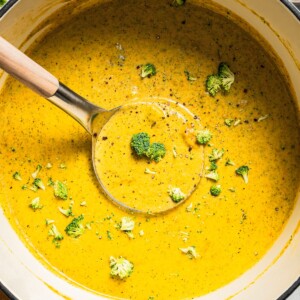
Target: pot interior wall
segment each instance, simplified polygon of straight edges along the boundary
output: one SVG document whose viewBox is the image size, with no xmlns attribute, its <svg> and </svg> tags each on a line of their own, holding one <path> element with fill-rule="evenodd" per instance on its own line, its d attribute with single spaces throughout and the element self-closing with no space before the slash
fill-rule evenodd
<svg viewBox="0 0 300 300">
<path fill-rule="evenodd" d="M 245 274 L 227 286 L 206 296 L 207 299 L 219 299 L 231 296 L 235 293 L 237 298 L 246 299 L 257 299 L 262 292 L 265 299 L 275 299 L 285 291 L 298 277 L 300 273 L 299 263 L 300 259 L 300 235 L 299 228 L 300 202 L 297 201 L 294 211 L 282 234 L 268 253 L 261 261 Z M 0 253 L 3 258 L 0 263 L 0 279 L 17 296 L 22 299 L 26 299 L 34 292 L 30 299 L 39 299 L 39 295 L 43 294 L 46 299 L 56 299 L 60 297 L 56 291 L 73 299 L 92 299 L 97 297 L 83 289 L 76 287 L 57 277 L 47 270 L 38 262 L 33 257 L 23 245 L 6 220 L 2 213 L 0 219 L 0 225 L 3 229 L 0 234 Z M 272 47 L 277 55 L 282 59 L 281 64 L 290 80 L 291 86 L 299 105 L 300 97 L 300 39 L 295 39 L 294 32 L 299 31 L 299 23 L 279 1 L 274 2 L 250 0 L 237 1 L 227 0 L 216 0 L 215 2 L 225 7 L 245 20 L 263 36 Z M 5 15 L 0 22 L 0 33 L 12 43 L 23 50 L 27 49 L 33 42 L 51 28 L 58 25 L 51 22 L 44 22 L 51 14 L 57 14 L 62 21 L 69 16 L 60 13 L 63 7 L 68 7 L 68 14 L 75 14 L 88 7 L 100 2 L 96 0 L 85 1 L 35 0 L 37 1 L 20 0 L 13 7 L 10 12 Z M 205 1 L 207 6 L 214 6 L 211 1 Z M 6 77 L 2 72 L 1 81 L 2 85 Z M 16 279 L 20 284 L 16 286 Z M 200 2 L 193 0 L 194 4 Z M 14 278 L 17 273 L 19 278 Z"/>
</svg>

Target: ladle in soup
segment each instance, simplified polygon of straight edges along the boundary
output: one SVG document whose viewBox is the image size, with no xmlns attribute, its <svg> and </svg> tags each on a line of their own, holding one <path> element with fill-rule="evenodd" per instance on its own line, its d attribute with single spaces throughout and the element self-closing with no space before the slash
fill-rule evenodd
<svg viewBox="0 0 300 300">
<path fill-rule="evenodd" d="M 203 164 L 203 148 L 196 144 L 195 136 L 197 131 L 201 129 L 200 120 L 184 106 L 169 99 L 159 98 L 136 99 L 111 110 L 106 110 L 91 103 L 64 85 L 55 77 L 0 36 L 0 67 L 30 88 L 66 112 L 81 124 L 92 136 L 92 143 L 93 165 L 98 180 L 105 194 L 116 204 L 131 211 L 152 214 L 156 214 L 170 210 L 181 204 L 193 193 L 200 181 Z M 159 161 L 152 160 L 147 155 L 143 157 L 137 156 L 130 146 L 133 135 L 146 131 L 152 144 L 159 143 L 164 145 L 166 149 L 166 155 Z"/>
</svg>

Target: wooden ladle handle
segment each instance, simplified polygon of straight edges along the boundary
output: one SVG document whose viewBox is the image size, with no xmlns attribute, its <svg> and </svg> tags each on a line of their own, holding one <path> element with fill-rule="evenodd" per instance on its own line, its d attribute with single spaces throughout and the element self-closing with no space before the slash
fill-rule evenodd
<svg viewBox="0 0 300 300">
<path fill-rule="evenodd" d="M 50 98 L 55 94 L 59 87 L 59 80 L 50 73 L 19 50 L 7 41 L 4 38 L 0 37 L 0 67 L 5 71 L 14 77 L 19 80 L 27 86 L 41 95 L 46 98 Z"/>
</svg>

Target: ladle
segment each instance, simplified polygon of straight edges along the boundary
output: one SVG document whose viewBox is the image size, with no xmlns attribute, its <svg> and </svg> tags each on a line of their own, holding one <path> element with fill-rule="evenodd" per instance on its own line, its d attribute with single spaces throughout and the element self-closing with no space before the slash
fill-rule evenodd
<svg viewBox="0 0 300 300">
<path fill-rule="evenodd" d="M 115 203 L 122 207 L 130 210 L 136 212 L 155 214 L 169 210 L 184 202 L 175 203 L 170 198 L 166 189 L 165 194 L 155 198 L 155 201 L 146 201 L 143 205 L 143 198 L 146 199 L 147 195 L 147 186 L 142 187 L 145 191 L 145 195 L 140 195 L 136 203 L 132 202 L 132 198 L 128 203 L 125 199 L 127 197 L 116 198 L 114 192 L 109 189 L 107 184 L 102 179 L 101 164 L 95 162 L 95 146 L 100 144 L 97 139 L 101 134 L 101 130 L 110 122 L 115 120 L 118 113 L 126 111 L 143 108 L 150 105 L 153 109 L 164 116 L 175 116 L 182 127 L 182 124 L 188 124 L 193 127 L 199 127 L 198 120 L 187 108 L 180 104 L 171 100 L 165 99 L 150 99 L 130 102 L 111 110 L 106 110 L 91 103 L 79 95 L 63 84 L 54 76 L 15 47 L 0 36 L 0 67 L 8 73 L 39 94 L 60 108 L 71 116 L 84 127 L 93 138 L 92 148 L 94 169 L 98 180 L 105 194 Z M 203 158 L 200 145 L 199 153 L 197 159 L 199 164 L 191 174 L 182 179 L 190 185 L 186 190 L 185 201 L 195 189 L 200 180 L 200 175 L 203 165 Z M 177 170 L 179 174 L 174 174 L 174 176 L 183 176 L 184 172 Z M 175 135 L 182 134 L 176 131 Z"/>
</svg>

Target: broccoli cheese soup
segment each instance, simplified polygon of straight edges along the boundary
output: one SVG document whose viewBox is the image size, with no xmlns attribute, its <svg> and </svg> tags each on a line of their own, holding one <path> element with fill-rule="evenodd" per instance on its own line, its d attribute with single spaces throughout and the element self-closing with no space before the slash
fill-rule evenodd
<svg viewBox="0 0 300 300">
<path fill-rule="evenodd" d="M 82 127 L 62 111 L 15 80 L 8 79 L 0 95 L 1 127 L 1 207 L 15 230 L 33 254 L 56 274 L 82 287 L 109 298 L 140 299 L 188 299 L 207 294 L 225 285 L 240 276 L 261 259 L 281 233 L 292 211 L 299 180 L 299 135 L 298 112 L 284 75 L 280 71 L 268 46 L 264 47 L 247 32 L 236 24 L 231 13 L 224 16 L 188 1 L 125 1 L 117 0 L 100 4 L 79 14 L 47 34 L 30 49 L 28 55 L 77 92 L 97 105 L 109 109 L 129 103 L 134 99 L 161 97 L 180 103 L 196 115 L 200 127 L 184 126 L 182 135 L 175 135 L 168 139 L 164 136 L 172 122 L 150 113 L 152 106 L 128 121 L 132 112 L 118 114 L 120 122 L 107 124 L 98 136 L 90 137 Z M 106 186 L 120 198 L 129 197 L 139 202 L 145 194 L 150 205 L 161 197 L 170 203 L 182 204 L 169 212 L 157 215 L 132 213 L 120 208 L 105 197 L 94 173 L 90 150 L 92 142 L 96 142 L 97 160 L 96 165 Z M 194 192 L 188 198 L 190 186 Z"/>
</svg>

